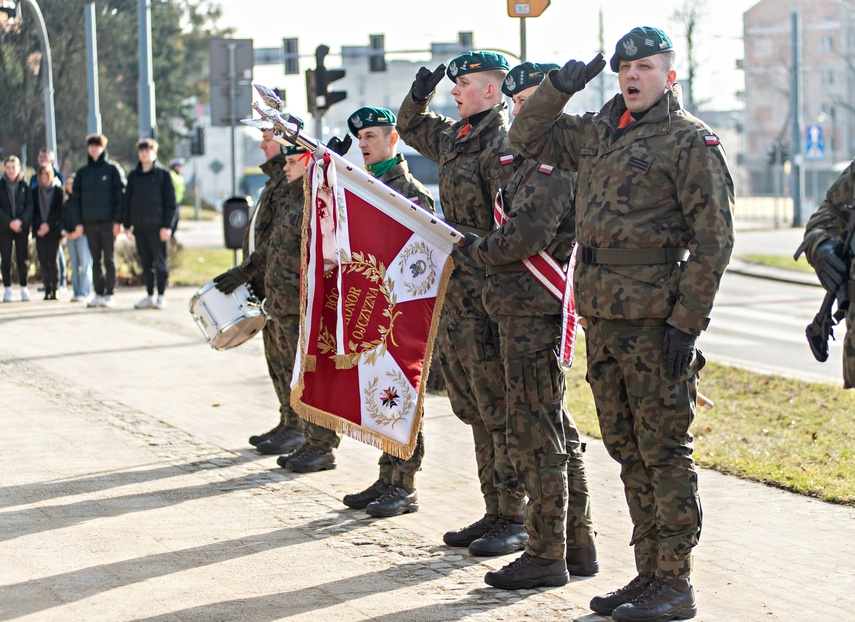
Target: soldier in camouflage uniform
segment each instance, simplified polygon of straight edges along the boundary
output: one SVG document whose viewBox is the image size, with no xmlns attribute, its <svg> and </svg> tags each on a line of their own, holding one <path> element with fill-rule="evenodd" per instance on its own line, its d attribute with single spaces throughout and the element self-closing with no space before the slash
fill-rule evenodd
<svg viewBox="0 0 855 622">
<path fill-rule="evenodd" d="M 394 190 L 430 212 L 434 213 L 434 201 L 430 193 L 409 171 L 409 167 L 403 155 L 397 152 L 400 137 L 395 127 L 396 117 L 393 112 L 385 108 L 361 107 L 348 117 L 348 127 L 357 140 L 366 170 L 372 175 Z M 343 501 L 348 507 L 365 510 L 370 516 L 385 517 L 418 511 L 418 497 L 415 485 L 415 473 L 420 470 L 424 454 L 423 431 L 420 427 L 414 452 L 410 458 L 405 460 L 384 452 L 379 460 L 379 477 L 370 487 L 358 493 L 345 495 Z"/>
<path fill-rule="evenodd" d="M 705 362 L 694 342 L 708 324 L 713 301 L 733 248 L 733 185 L 721 144 L 709 128 L 682 108 L 671 42 L 659 28 L 635 28 L 618 41 L 610 66 L 618 75 L 621 91 L 598 112 L 577 116 L 562 113 L 569 98 L 602 70 L 605 62 L 600 54 L 588 65 L 574 60 L 551 72 L 522 108 L 510 131 L 511 141 L 521 154 L 578 173 L 576 231 L 579 246 L 574 281 L 577 311 L 586 320 L 588 378 L 596 405 L 603 441 L 611 456 L 619 463 L 633 526 L 632 538 L 638 575 L 625 587 L 592 600 L 591 609 L 621 622 L 663 620 L 694 617 L 697 608 L 690 580 L 692 553 L 701 532 L 701 512 L 689 428 L 695 414 L 698 374 Z"/>
<path fill-rule="evenodd" d="M 523 523 L 524 495 L 508 455 L 505 437 L 505 413 L 503 377 L 500 355 L 492 337 L 494 330 L 482 303 L 485 270 L 464 257 L 458 257 L 447 289 L 437 342 L 440 365 L 453 411 L 458 418 L 472 427 L 481 490 L 485 501 L 486 513 L 482 519 L 462 529 L 445 533 L 444 540 L 449 546 L 468 546 L 471 553 L 479 555 L 507 554 L 523 548 L 526 536 Z M 398 129 L 404 141 L 440 166 L 439 189 L 444 215 L 448 224 L 460 231 L 484 235 L 493 227 L 492 207 L 495 193 L 509 180 L 512 170 L 513 153 L 507 138 L 508 116 L 500 85 L 509 67 L 503 56 L 488 52 L 469 52 L 450 61 L 446 76 L 455 83 L 452 92 L 460 117 L 459 121 L 428 111 L 428 104 L 445 68 L 441 64 L 434 72 L 422 66 L 401 106 L 398 116 Z"/>
<path fill-rule="evenodd" d="M 844 260 L 845 255 L 853 249 L 843 249 L 843 236 L 853 209 L 846 206 L 855 205 L 855 162 L 853 162 L 829 188 L 825 199 L 807 223 L 803 242 L 797 251 L 797 256 L 804 252 L 809 262 L 814 268 L 821 283 L 827 291 L 836 291 L 840 288 L 847 288 L 850 301 L 855 298 L 855 261 L 848 266 Z M 843 371 L 845 388 L 855 388 L 855 303 L 850 302 L 846 315 L 846 332 L 843 345 Z"/>
<path fill-rule="evenodd" d="M 583 444 L 565 405 L 565 378 L 556 353 L 562 330 L 562 305 L 521 261 L 543 251 L 564 267 L 570 259 L 575 238 L 575 174 L 515 156 L 513 177 L 500 193 L 500 204 L 507 213 L 507 221 L 483 238 L 467 232 L 467 246 L 460 251 L 479 265 L 486 265 L 487 278 L 482 295 L 486 311 L 498 325 L 506 389 L 508 451 L 529 501 L 524 514 L 528 540 L 523 555 L 500 571 L 487 573 L 485 581 L 492 586 L 508 589 L 567 584 L 569 574 L 591 576 L 598 571 L 586 472 L 582 458 Z M 510 70 L 501 89 L 514 100 L 514 115 L 554 65 L 526 62 Z"/>
<path fill-rule="evenodd" d="M 280 405 L 280 421 L 274 428 L 264 434 L 251 436 L 249 441 L 260 453 L 274 455 L 292 451 L 303 443 L 303 423 L 290 405 L 290 384 L 299 331 L 299 249 L 303 204 L 302 184 L 289 184 L 283 169 L 286 159 L 272 131 L 264 131 L 261 148 L 267 159 L 261 168 L 268 177 L 253 218 L 255 227 L 248 227 L 243 244 L 244 263 L 214 278 L 215 285 L 221 292 L 230 293 L 243 283 L 249 282 L 253 291 L 259 298 L 266 299 L 265 306 L 271 314 L 271 320 L 265 324 L 262 333 L 268 368 Z M 249 254 L 249 235 L 254 228 L 255 251 Z"/>
</svg>

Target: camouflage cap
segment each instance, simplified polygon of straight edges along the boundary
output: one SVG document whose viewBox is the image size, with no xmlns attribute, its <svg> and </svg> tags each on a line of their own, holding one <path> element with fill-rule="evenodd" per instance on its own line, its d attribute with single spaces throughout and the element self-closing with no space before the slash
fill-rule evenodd
<svg viewBox="0 0 855 622">
<path fill-rule="evenodd" d="M 674 49 L 671 40 L 661 29 L 649 27 L 636 27 L 620 39 L 616 45 L 615 52 L 610 61 L 611 70 L 618 73 L 621 60 L 632 61 Z"/>
<path fill-rule="evenodd" d="M 471 51 L 454 58 L 450 61 L 446 71 L 448 78 L 455 82 L 457 78 L 466 74 L 490 70 L 503 70 L 507 71 L 510 67 L 505 57 L 501 54 L 484 51 Z"/>
<path fill-rule="evenodd" d="M 350 131 L 354 136 L 358 137 L 359 130 L 370 127 L 385 126 L 394 126 L 397 120 L 396 116 L 393 112 L 386 108 L 370 107 L 366 106 L 358 109 L 350 115 L 347 122 Z"/>
<path fill-rule="evenodd" d="M 509 97 L 526 89 L 540 84 L 550 70 L 559 68 L 559 65 L 552 63 L 540 63 L 524 62 L 509 71 L 502 84 L 502 92 Z"/>
</svg>

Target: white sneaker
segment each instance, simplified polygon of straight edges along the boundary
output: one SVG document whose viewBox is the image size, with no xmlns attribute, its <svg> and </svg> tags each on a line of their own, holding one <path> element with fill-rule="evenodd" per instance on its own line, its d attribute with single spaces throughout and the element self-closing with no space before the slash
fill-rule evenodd
<svg viewBox="0 0 855 622">
<path fill-rule="evenodd" d="M 13 295 L 11 287 L 6 287 L 4 292 L 3 301 L 4 302 L 12 302 L 12 295 Z"/>
<path fill-rule="evenodd" d="M 74 295 L 70 300 L 70 302 L 81 302 L 86 300 L 86 297 L 81 295 Z"/>
<path fill-rule="evenodd" d="M 103 297 L 99 295 L 95 295 L 87 304 L 87 307 L 91 308 L 99 306 L 101 306 L 102 298 Z"/>
<path fill-rule="evenodd" d="M 153 296 L 149 295 L 143 299 L 138 302 L 135 306 L 136 309 L 148 309 L 154 307 L 155 305 Z"/>
<path fill-rule="evenodd" d="M 163 295 L 159 295 L 154 306 L 157 309 L 162 310 L 166 308 L 167 304 L 167 303 L 164 296 Z"/>
<path fill-rule="evenodd" d="M 115 307 L 115 301 L 112 295 L 106 295 L 99 301 L 99 306 L 104 307 Z"/>
<path fill-rule="evenodd" d="M 23 301 L 30 301 L 30 297 L 29 292 L 27 287 L 21 287 L 20 292 L 22 302 Z"/>
</svg>

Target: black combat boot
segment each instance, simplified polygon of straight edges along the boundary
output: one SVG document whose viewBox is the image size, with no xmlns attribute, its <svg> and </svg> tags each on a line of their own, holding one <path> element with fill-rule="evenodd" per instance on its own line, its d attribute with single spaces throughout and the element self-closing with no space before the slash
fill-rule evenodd
<svg viewBox="0 0 855 622">
<path fill-rule="evenodd" d="M 459 530 L 446 532 L 443 537 L 444 542 L 449 546 L 458 547 L 467 547 L 475 540 L 479 538 L 491 530 L 494 526 L 499 518 L 498 514 L 491 514 L 487 513 L 481 519 Z"/>
<path fill-rule="evenodd" d="M 527 541 L 527 536 L 522 516 L 510 517 L 500 515 L 494 527 L 488 532 L 471 543 L 468 547 L 470 554 L 480 556 L 497 556 L 512 553 L 523 549 Z"/>
<path fill-rule="evenodd" d="M 354 509 L 364 509 L 370 503 L 380 498 L 389 488 L 389 482 L 379 479 L 366 489 L 358 493 L 348 494 L 343 497 L 343 504 Z"/>
<path fill-rule="evenodd" d="M 284 423 L 280 420 L 279 424 L 270 430 L 262 434 L 257 435 L 253 435 L 249 437 L 249 443 L 254 446 L 256 446 L 265 441 L 273 437 L 284 427 Z"/>
<path fill-rule="evenodd" d="M 285 468 L 298 473 L 308 473 L 326 470 L 334 469 L 336 466 L 335 458 L 332 450 L 325 450 L 319 447 L 312 445 L 308 445 L 306 449 L 301 451 L 300 455 L 289 458 L 285 465 Z"/>
<path fill-rule="evenodd" d="M 305 439 L 302 431 L 289 426 L 284 426 L 275 435 L 256 446 L 257 452 L 268 455 L 280 455 L 289 453 L 304 443 Z"/>
<path fill-rule="evenodd" d="M 374 517 L 390 517 L 417 511 L 419 509 L 417 492 L 414 489 L 412 492 L 408 491 L 403 487 L 395 485 L 391 485 L 383 495 L 378 499 L 368 504 L 365 509 L 367 514 Z"/>
<path fill-rule="evenodd" d="M 489 585 L 497 588 L 510 590 L 519 589 L 527 589 L 540 586 L 561 586 L 568 583 L 569 578 L 564 559 L 554 560 L 536 557 L 523 553 L 520 557 L 498 571 L 488 572 L 485 576 L 485 582 Z"/>
<path fill-rule="evenodd" d="M 595 612 L 602 615 L 609 616 L 619 606 L 629 602 L 643 595 L 647 588 L 654 579 L 653 575 L 643 573 L 638 575 L 625 586 L 615 591 L 606 594 L 602 596 L 595 596 L 590 603 L 590 608 Z"/>
<path fill-rule="evenodd" d="M 689 579 L 669 579 L 655 578 L 641 596 L 614 609 L 611 616 L 618 622 L 664 622 L 677 619 L 681 620 L 693 618 L 697 613 L 697 609 L 694 591 Z"/>
<path fill-rule="evenodd" d="M 304 452 L 308 450 L 312 446 L 308 443 L 304 443 L 293 451 L 287 454 L 281 455 L 277 458 L 277 464 L 281 467 L 286 468 L 287 461 L 291 459 L 300 456 Z"/>
<path fill-rule="evenodd" d="M 573 548 L 568 548 L 566 552 L 566 561 L 568 573 L 575 576 L 592 576 L 598 573 L 599 569 L 597 558 L 596 547 Z"/>
</svg>

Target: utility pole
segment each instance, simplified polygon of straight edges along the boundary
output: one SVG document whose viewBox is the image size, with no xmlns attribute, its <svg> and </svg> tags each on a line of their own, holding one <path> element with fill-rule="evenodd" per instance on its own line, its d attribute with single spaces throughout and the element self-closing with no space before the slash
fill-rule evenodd
<svg viewBox="0 0 855 622">
<path fill-rule="evenodd" d="M 791 108 L 792 112 L 791 139 L 791 194 L 793 201 L 793 227 L 801 227 L 804 186 L 804 150 L 802 146 L 802 137 L 804 133 L 802 114 L 802 105 L 800 71 L 801 47 L 801 33 L 799 15 L 798 11 L 792 11 L 791 16 L 792 72 L 791 83 Z"/>
<path fill-rule="evenodd" d="M 101 133 L 101 121 L 99 96 L 98 65 L 95 6 L 94 2 L 87 2 L 85 6 L 85 25 L 87 72 L 88 105 L 87 134 Z"/>
<path fill-rule="evenodd" d="M 138 23 L 139 82 L 138 87 L 139 138 L 156 138 L 155 110 L 155 91 L 152 66 L 151 23 L 151 10 L 149 0 L 137 0 Z"/>
</svg>

